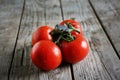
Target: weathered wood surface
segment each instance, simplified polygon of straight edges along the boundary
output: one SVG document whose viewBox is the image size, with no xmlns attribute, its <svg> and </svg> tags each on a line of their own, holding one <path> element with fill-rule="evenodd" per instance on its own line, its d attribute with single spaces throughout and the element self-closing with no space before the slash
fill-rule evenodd
<svg viewBox="0 0 120 80">
<path fill-rule="evenodd" d="M 32 32 L 39 26 L 44 25 L 54 26 L 53 27 L 62 20 L 61 13 L 60 5 L 59 1 L 55 0 L 56 1 L 44 0 L 26 0 L 25 5 L 24 11 L 23 12 L 22 23 L 20 27 L 20 32 L 18 37 L 17 44 L 14 55 L 14 57 L 11 69 L 10 76 L 10 80 L 72 80 L 71 77 L 71 73 L 69 65 L 62 66 L 56 69 L 49 72 L 46 72 L 42 71 L 34 66 L 31 62 L 30 58 L 31 42 L 31 36 Z"/>
<path fill-rule="evenodd" d="M 120 56 L 120 0 L 90 0 L 90 1 L 92 5 L 95 10 L 95 13 L 96 11 L 98 17 L 99 17 L 100 20 L 103 25 L 103 27 L 105 30 L 113 45 L 113 47 L 115 47 L 117 54 L 118 52 L 119 58 Z"/>
<path fill-rule="evenodd" d="M 21 15 L 23 6 L 23 0 L 0 0 L 0 80 L 7 80 L 9 71 L 9 68 L 10 66 L 13 53 L 15 44 L 18 31 L 19 28 Z"/>
<path fill-rule="evenodd" d="M 117 54 L 116 53 L 120 54 L 120 36 L 119 32 L 120 28 L 119 24 L 120 20 L 120 1 L 118 0 L 0 0 L 0 64 L 0 80 L 7 80 L 8 77 L 9 79 L 10 80 L 120 80 L 120 60 Z M 81 23 L 84 35 L 89 42 L 90 47 L 90 51 L 87 57 L 82 61 L 73 65 L 70 68 L 70 65 L 65 63 L 58 68 L 54 70 L 47 72 L 45 72 L 35 67 L 32 63 L 30 59 L 31 41 L 31 34 L 36 30 L 38 26 L 45 25 L 47 25 L 53 27 L 58 23 L 62 21 L 62 19 L 71 19 L 69 18 L 74 18 L 80 23 Z"/>
<path fill-rule="evenodd" d="M 77 80 L 120 80 L 120 61 L 114 50 L 112 46 L 107 38 L 107 37 L 102 29 L 102 28 L 95 15 L 88 1 L 89 0 L 62 0 L 62 6 L 64 18 L 65 19 L 75 18 L 78 21 L 82 23 L 82 27 L 83 27 L 84 34 L 88 40 L 91 48 L 89 54 L 86 59 L 81 62 L 78 63 L 73 65 L 73 69 L 74 79 Z"/>
</svg>

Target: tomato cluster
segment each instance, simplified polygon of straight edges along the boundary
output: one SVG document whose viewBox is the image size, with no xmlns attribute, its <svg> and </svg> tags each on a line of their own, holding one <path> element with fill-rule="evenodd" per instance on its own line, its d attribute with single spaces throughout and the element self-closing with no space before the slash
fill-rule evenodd
<svg viewBox="0 0 120 80">
<path fill-rule="evenodd" d="M 73 64 L 78 62 L 84 59 L 87 55 L 89 50 L 89 46 L 87 41 L 82 34 L 82 30 L 81 25 L 77 22 L 73 20 L 65 20 L 60 23 L 61 24 L 56 25 L 54 29 L 48 26 L 42 26 L 37 29 L 32 35 L 32 43 L 33 47 L 31 51 L 31 59 L 34 64 L 35 65 L 39 68 L 43 70 L 49 70 L 57 68 L 61 63 L 62 61 L 63 60 L 69 63 L 71 63 Z"/>
</svg>

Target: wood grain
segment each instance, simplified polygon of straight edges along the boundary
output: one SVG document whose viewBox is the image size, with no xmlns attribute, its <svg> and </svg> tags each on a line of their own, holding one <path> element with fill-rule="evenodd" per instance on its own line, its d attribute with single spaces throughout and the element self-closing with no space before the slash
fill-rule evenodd
<svg viewBox="0 0 120 80">
<path fill-rule="evenodd" d="M 18 38 L 17 45 L 15 51 L 15 53 L 12 65 L 10 76 L 10 80 L 72 80 L 71 78 L 71 74 L 70 70 L 69 65 L 60 66 L 60 67 L 54 70 L 47 72 L 45 72 L 35 67 L 31 62 L 30 58 L 31 42 L 31 35 L 35 29 L 37 29 L 38 26 L 46 25 L 54 27 L 55 25 L 55 24 L 59 23 L 62 19 L 61 14 L 59 1 L 41 0 L 26 0 L 25 5 L 25 7 L 22 19 L 22 23 L 20 28 L 20 32 Z"/>
<path fill-rule="evenodd" d="M 108 35 L 109 39 L 110 38 L 113 45 L 114 47 L 115 45 L 115 48 L 120 58 L 120 1 L 118 0 L 90 0 L 90 1 L 94 8 L 97 14 L 97 15 L 99 18 L 101 22 L 102 25 L 103 23 L 103 27 Z"/>
<path fill-rule="evenodd" d="M 120 74 L 120 61 L 113 48 L 104 32 L 93 11 L 88 1 L 89 0 L 62 0 L 62 6 L 64 18 L 65 19 L 75 18 L 76 20 L 77 21 L 82 24 L 83 32 L 85 37 L 88 39 L 90 47 L 90 51 L 87 57 L 82 61 L 73 65 L 73 71 L 74 79 L 77 80 L 118 80 L 120 79 L 120 75 L 117 74 Z"/>
<path fill-rule="evenodd" d="M 7 80 L 8 76 L 9 69 L 11 62 L 14 49 L 15 43 L 16 43 L 16 39 L 19 28 L 20 21 L 22 9 L 23 7 L 23 0 L 16 0 L 18 1 L 14 0 L 10 1 L 11 0 L 0 0 L 0 80 Z"/>
</svg>

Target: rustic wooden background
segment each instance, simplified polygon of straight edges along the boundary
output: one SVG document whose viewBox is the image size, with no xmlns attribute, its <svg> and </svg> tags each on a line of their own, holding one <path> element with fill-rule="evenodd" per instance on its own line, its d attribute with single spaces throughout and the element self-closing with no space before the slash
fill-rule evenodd
<svg viewBox="0 0 120 80">
<path fill-rule="evenodd" d="M 0 80 L 120 80 L 120 0 L 0 0 Z M 89 55 L 82 61 L 73 65 L 68 64 L 64 63 L 58 68 L 54 70 L 47 72 L 42 71 L 34 66 L 31 62 L 30 58 L 31 42 L 31 35 L 35 29 L 39 26 L 44 25 L 55 26 L 55 24 L 59 23 L 63 20 L 65 19 L 69 19 L 71 18 L 75 18 L 82 26 L 84 35 L 87 39 L 89 41 L 90 49 Z"/>
</svg>

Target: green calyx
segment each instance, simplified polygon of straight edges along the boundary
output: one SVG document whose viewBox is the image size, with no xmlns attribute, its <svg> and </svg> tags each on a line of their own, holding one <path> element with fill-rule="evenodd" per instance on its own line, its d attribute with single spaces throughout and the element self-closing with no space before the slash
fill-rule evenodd
<svg viewBox="0 0 120 80">
<path fill-rule="evenodd" d="M 72 23 L 67 23 L 63 26 L 58 24 L 56 25 L 54 30 L 49 34 L 51 34 L 53 38 L 53 42 L 56 42 L 54 43 L 59 44 L 61 40 L 64 40 L 68 42 L 72 41 L 76 38 L 71 34 L 71 31 L 75 31 L 79 33 L 81 32 L 75 28 L 70 24 Z"/>
</svg>

